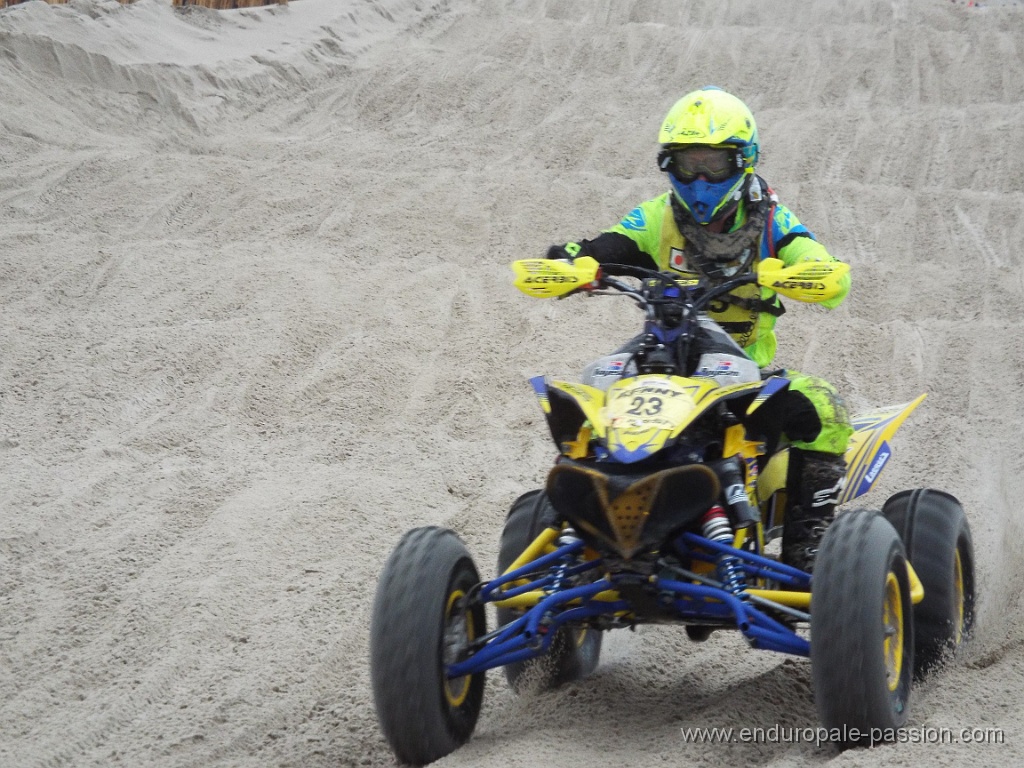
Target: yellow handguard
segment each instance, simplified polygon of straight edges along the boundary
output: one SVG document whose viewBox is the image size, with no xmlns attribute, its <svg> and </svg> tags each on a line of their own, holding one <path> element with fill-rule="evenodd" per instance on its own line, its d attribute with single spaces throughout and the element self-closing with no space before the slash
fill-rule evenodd
<svg viewBox="0 0 1024 768">
<path fill-rule="evenodd" d="M 512 266 L 515 276 L 514 285 L 522 292 L 534 297 L 541 298 L 562 297 L 582 288 L 591 287 L 598 278 L 599 263 L 591 257 L 583 256 L 571 261 L 544 259 L 528 259 L 515 261 Z"/>
<path fill-rule="evenodd" d="M 758 266 L 757 275 L 759 284 L 787 297 L 798 301 L 815 303 L 825 301 L 838 295 L 842 290 L 841 280 L 849 271 L 849 265 L 842 262 L 822 262 L 812 261 L 804 262 L 788 267 L 779 259 L 768 258 L 761 261 Z"/>
</svg>

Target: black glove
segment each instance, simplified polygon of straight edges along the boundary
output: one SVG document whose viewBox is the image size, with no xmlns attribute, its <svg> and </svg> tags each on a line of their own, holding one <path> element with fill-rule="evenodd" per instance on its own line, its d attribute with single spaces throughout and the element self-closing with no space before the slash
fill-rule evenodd
<svg viewBox="0 0 1024 768">
<path fill-rule="evenodd" d="M 556 259 L 573 261 L 573 257 L 566 249 L 564 245 L 553 245 L 548 248 L 545 259 Z"/>
</svg>

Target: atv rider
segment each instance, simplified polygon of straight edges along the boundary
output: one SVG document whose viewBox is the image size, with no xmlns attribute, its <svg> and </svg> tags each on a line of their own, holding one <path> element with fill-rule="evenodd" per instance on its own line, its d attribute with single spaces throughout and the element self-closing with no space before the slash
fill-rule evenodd
<svg viewBox="0 0 1024 768">
<path fill-rule="evenodd" d="M 594 238 L 550 247 L 547 257 L 563 259 L 589 255 L 602 264 L 623 264 L 673 272 L 714 285 L 757 269 L 761 259 L 780 258 L 787 266 L 806 261 L 836 261 L 754 171 L 759 155 L 758 133 L 753 115 L 740 99 L 716 87 L 709 86 L 685 95 L 670 110 L 660 129 L 658 165 L 669 177 L 671 190 L 634 208 L 618 224 Z M 824 531 L 833 516 L 845 475 L 844 455 L 852 430 L 845 404 L 832 385 L 822 379 L 789 370 L 785 374 L 792 380 L 787 390 L 772 397 L 745 425 L 766 437 L 771 451 L 783 436 L 790 445 L 788 488 L 782 555 L 784 562 L 809 571 Z M 751 283 L 733 291 L 709 308 L 709 313 L 763 370 L 772 363 L 777 345 L 773 328 L 784 309 L 776 293 Z M 849 289 L 849 276 L 844 277 L 841 294 L 819 303 L 830 309 L 840 304 Z"/>
</svg>

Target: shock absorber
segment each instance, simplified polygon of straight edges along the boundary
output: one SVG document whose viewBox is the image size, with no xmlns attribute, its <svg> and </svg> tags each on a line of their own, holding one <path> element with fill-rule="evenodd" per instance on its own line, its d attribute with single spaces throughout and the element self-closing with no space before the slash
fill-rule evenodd
<svg viewBox="0 0 1024 768">
<path fill-rule="evenodd" d="M 567 574 L 575 559 L 571 554 L 563 557 L 557 565 L 551 585 L 545 590 L 548 594 L 552 594 L 566 586 Z M 535 649 L 542 647 L 544 640 L 544 636 L 548 633 L 553 620 L 553 612 L 549 611 L 542 616 L 538 626 L 539 634 L 531 641 L 530 646 Z M 573 528 L 567 525 L 560 534 L 557 540 L 557 546 L 561 548 L 581 541 Z"/>
<path fill-rule="evenodd" d="M 705 538 L 727 545 L 732 546 L 734 535 L 732 526 L 723 508 L 716 504 L 705 513 L 702 519 L 702 531 Z M 719 578 L 726 590 L 732 594 L 741 597 L 745 586 L 745 582 L 740 558 L 724 552 L 717 560 L 717 570 Z"/>
<path fill-rule="evenodd" d="M 563 587 L 566 578 L 566 574 L 575 559 L 571 556 L 567 556 L 562 559 L 557 568 L 551 588 L 553 592 Z M 575 530 L 570 526 L 566 526 L 562 531 L 557 540 L 557 546 L 560 548 L 578 542 L 579 538 L 576 534 Z"/>
</svg>

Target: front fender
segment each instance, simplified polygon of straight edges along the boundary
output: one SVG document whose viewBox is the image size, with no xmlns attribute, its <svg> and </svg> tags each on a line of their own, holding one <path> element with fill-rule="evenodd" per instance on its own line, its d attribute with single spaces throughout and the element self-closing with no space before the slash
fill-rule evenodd
<svg viewBox="0 0 1024 768">
<path fill-rule="evenodd" d="M 559 381 L 549 381 L 543 376 L 537 376 L 529 379 L 543 410 L 555 445 L 562 451 L 563 444 L 576 439 L 583 424 L 589 421 L 594 434 L 599 437 L 604 437 L 604 425 L 599 413 L 605 402 L 605 392 L 599 389 L 585 385 Z"/>
</svg>

